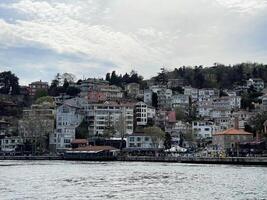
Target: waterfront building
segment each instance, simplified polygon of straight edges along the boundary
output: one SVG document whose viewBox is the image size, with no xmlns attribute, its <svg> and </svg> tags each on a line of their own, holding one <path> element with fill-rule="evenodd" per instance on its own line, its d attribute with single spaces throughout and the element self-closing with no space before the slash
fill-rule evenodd
<svg viewBox="0 0 267 200">
<path fill-rule="evenodd" d="M 133 149 L 151 149 L 160 148 L 164 148 L 163 141 L 161 140 L 156 139 L 147 134 L 141 132 L 139 133 L 134 133 L 131 135 L 130 135 L 127 137 L 126 148 Z"/>
<path fill-rule="evenodd" d="M 126 103 L 110 102 L 106 101 L 108 102 L 100 103 L 87 104 L 84 108 L 86 119 L 89 124 L 89 133 L 91 136 L 102 135 L 105 133 L 109 133 L 110 136 L 114 135 L 113 134 L 117 135 L 126 134 L 131 134 L 133 131 L 134 106 L 134 104 L 130 103 Z"/>
<path fill-rule="evenodd" d="M 215 147 L 219 150 L 222 150 L 230 152 L 237 152 L 240 144 L 243 143 L 247 143 L 252 141 L 253 139 L 253 133 L 250 133 L 243 130 L 243 129 L 232 128 L 224 131 L 213 134 L 213 138 L 212 142 Z"/>
<path fill-rule="evenodd" d="M 39 90 L 49 91 L 48 90 L 49 87 L 48 82 L 44 82 L 40 80 L 40 81 L 33 82 L 29 84 L 29 95 L 31 96 L 35 96 L 36 92 Z"/>
<path fill-rule="evenodd" d="M 15 136 L 11 136 L 13 137 L 5 137 L 0 139 L 0 154 L 1 152 L 4 153 L 15 153 L 17 149 L 18 152 L 19 151 L 19 147 L 23 145 L 23 141 L 21 137 Z"/>
<path fill-rule="evenodd" d="M 69 148 L 71 148 L 71 142 L 76 139 L 75 138 L 76 129 L 81 123 L 84 117 L 83 109 L 83 105 L 87 102 L 85 99 L 79 98 L 74 98 L 64 102 L 64 104 L 58 107 L 56 111 L 56 128 L 53 134 L 50 135 L 50 148 L 54 150 L 55 151 L 63 151 Z"/>
<path fill-rule="evenodd" d="M 198 139 L 210 139 L 212 138 L 212 134 L 216 132 L 217 130 L 217 128 L 214 122 L 207 120 L 204 120 L 200 121 L 193 121 L 192 123 L 192 127 L 193 135 Z"/>
</svg>

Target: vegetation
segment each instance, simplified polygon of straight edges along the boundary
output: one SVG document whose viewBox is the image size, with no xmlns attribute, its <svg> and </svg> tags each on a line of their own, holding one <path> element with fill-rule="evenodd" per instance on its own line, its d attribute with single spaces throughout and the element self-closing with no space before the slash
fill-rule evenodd
<svg viewBox="0 0 267 200">
<path fill-rule="evenodd" d="M 0 93 L 3 94 L 9 94 L 16 95 L 20 93 L 20 89 L 18 80 L 19 80 L 17 76 L 9 71 L 5 71 L 0 73 Z"/>
<path fill-rule="evenodd" d="M 267 65 L 255 63 L 245 63 L 237 64 L 232 66 L 230 65 L 226 65 L 215 63 L 213 66 L 204 68 L 203 66 L 187 67 L 184 66 L 179 68 L 176 68 L 172 71 L 166 71 L 163 67 L 161 72 L 155 77 L 155 80 L 160 82 L 165 83 L 167 79 L 172 78 L 179 79 L 183 79 L 186 85 L 190 85 L 196 88 L 232 88 L 236 85 L 241 85 L 245 83 L 247 79 L 252 78 L 260 78 L 267 82 Z"/>
<path fill-rule="evenodd" d="M 76 129 L 75 134 L 75 138 L 78 139 L 87 139 L 89 137 L 88 124 L 86 121 L 87 120 L 83 120 L 80 124 Z"/>
<path fill-rule="evenodd" d="M 246 131 L 254 133 L 254 134 L 259 133 L 261 135 L 263 135 L 264 131 L 264 127 L 263 125 L 264 123 L 267 119 L 267 112 L 265 111 L 266 112 L 259 113 L 255 116 L 251 118 L 248 125 L 246 125 L 245 129 Z"/>
<path fill-rule="evenodd" d="M 161 128 L 160 128 L 156 126 L 151 126 L 153 127 L 148 127 L 144 128 L 144 133 L 150 136 L 151 138 L 153 143 L 158 146 L 160 142 L 160 141 L 165 139 L 165 132 L 162 131 Z"/>
<path fill-rule="evenodd" d="M 109 81 L 111 85 L 114 85 L 122 87 L 124 85 L 130 83 L 137 83 L 142 84 L 143 78 L 142 76 L 138 75 L 138 73 L 132 70 L 130 74 L 126 73 L 122 76 L 123 75 L 118 75 L 117 76 L 116 71 L 112 71 L 111 75 L 110 73 L 107 73 L 106 76 L 106 81 Z"/>
<path fill-rule="evenodd" d="M 49 96 L 44 96 L 39 98 L 38 98 L 35 103 L 37 104 L 41 104 L 45 102 L 52 103 L 54 103 L 54 101 L 53 97 Z"/>
</svg>

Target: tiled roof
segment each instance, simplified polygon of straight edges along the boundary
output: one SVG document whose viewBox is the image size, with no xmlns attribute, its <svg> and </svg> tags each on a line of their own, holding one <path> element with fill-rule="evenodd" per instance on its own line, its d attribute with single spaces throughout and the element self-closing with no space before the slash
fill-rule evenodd
<svg viewBox="0 0 267 200">
<path fill-rule="evenodd" d="M 251 133 L 247 132 L 242 129 L 238 129 L 230 128 L 232 129 L 228 129 L 222 132 L 216 133 L 213 135 L 253 135 L 253 133 Z"/>
</svg>

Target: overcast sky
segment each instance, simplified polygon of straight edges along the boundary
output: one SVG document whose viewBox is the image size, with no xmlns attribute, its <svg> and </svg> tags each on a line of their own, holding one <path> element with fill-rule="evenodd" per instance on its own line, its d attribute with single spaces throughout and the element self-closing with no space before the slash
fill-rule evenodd
<svg viewBox="0 0 267 200">
<path fill-rule="evenodd" d="M 201 65 L 208 66 L 216 62 L 227 64 L 234 64 L 240 62 L 253 61 L 267 63 L 267 0 L 0 0 L 0 71 L 10 70 L 20 77 L 20 84 L 26 84 L 32 81 L 40 79 L 50 81 L 57 72 L 67 72 L 74 73 L 78 78 L 87 77 L 104 77 L 106 73 L 115 70 L 121 73 L 129 72 L 133 69 L 148 78 L 157 73 L 162 66 L 172 68 L 184 65 Z"/>
</svg>

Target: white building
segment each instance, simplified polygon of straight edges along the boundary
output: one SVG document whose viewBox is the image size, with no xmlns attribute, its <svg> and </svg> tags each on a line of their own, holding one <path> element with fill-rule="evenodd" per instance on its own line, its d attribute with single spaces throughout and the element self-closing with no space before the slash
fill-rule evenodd
<svg viewBox="0 0 267 200">
<path fill-rule="evenodd" d="M 133 130 L 134 105 L 129 103 L 127 104 L 119 104 L 115 102 L 104 102 L 106 103 L 96 104 L 88 104 L 84 109 L 86 117 L 87 122 L 88 120 L 89 126 L 89 131 L 90 135 L 101 135 L 105 132 L 104 131 L 113 127 L 116 132 L 117 135 L 120 135 L 121 133 L 126 134 L 132 134 Z"/>
<path fill-rule="evenodd" d="M 0 140 L 0 152 L 4 152 L 8 153 L 15 152 L 15 151 L 19 146 L 23 144 L 23 141 L 21 137 L 6 137 L 1 139 Z"/>
<path fill-rule="evenodd" d="M 215 126 L 214 122 L 210 121 L 205 121 L 206 120 L 202 121 L 193 121 L 192 124 L 192 130 L 194 135 L 199 139 L 210 139 L 212 138 L 212 134 L 216 132 L 217 131 L 217 127 Z"/>
<path fill-rule="evenodd" d="M 135 115 L 136 125 L 139 126 L 143 126 L 147 125 L 149 119 L 153 119 L 155 116 L 155 109 L 151 107 L 150 107 L 146 104 L 143 102 L 137 102 L 139 103 L 135 104 Z"/>
<path fill-rule="evenodd" d="M 173 108 L 178 107 L 180 107 L 185 108 L 189 106 L 189 97 L 188 95 L 178 94 L 177 95 L 173 95 L 171 98 L 171 103 Z"/>
<path fill-rule="evenodd" d="M 262 96 L 261 100 L 262 99 L 261 109 L 264 111 L 267 111 L 267 95 L 263 95 L 265 96 Z"/>
<path fill-rule="evenodd" d="M 252 86 L 258 91 L 262 91 L 264 88 L 264 81 L 262 79 L 258 78 L 249 78 L 251 79 L 247 80 L 247 87 L 251 87 Z"/>
<path fill-rule="evenodd" d="M 57 151 L 61 151 L 67 149 L 71 147 L 71 142 L 75 139 L 75 135 L 76 129 L 81 123 L 84 117 L 84 115 L 82 111 L 83 109 L 83 103 L 85 103 L 85 100 L 79 98 L 76 98 L 65 101 L 64 104 L 58 107 L 56 113 L 56 129 L 53 135 L 50 136 L 50 146 L 55 146 L 57 150 Z"/>
<path fill-rule="evenodd" d="M 138 148 L 142 149 L 151 148 L 163 148 L 163 142 L 162 140 L 158 140 L 160 141 L 154 139 L 150 136 L 144 133 L 133 133 L 133 134 L 127 137 L 126 147 L 129 148 Z"/>
<path fill-rule="evenodd" d="M 114 85 L 104 85 L 100 87 L 99 90 L 101 92 L 106 96 L 108 100 L 112 100 L 121 99 L 123 96 L 122 88 L 119 87 Z"/>
<path fill-rule="evenodd" d="M 148 89 L 145 89 L 144 92 L 144 103 L 149 104 L 147 105 L 152 105 L 152 97 L 153 93 L 152 90 Z"/>
</svg>

